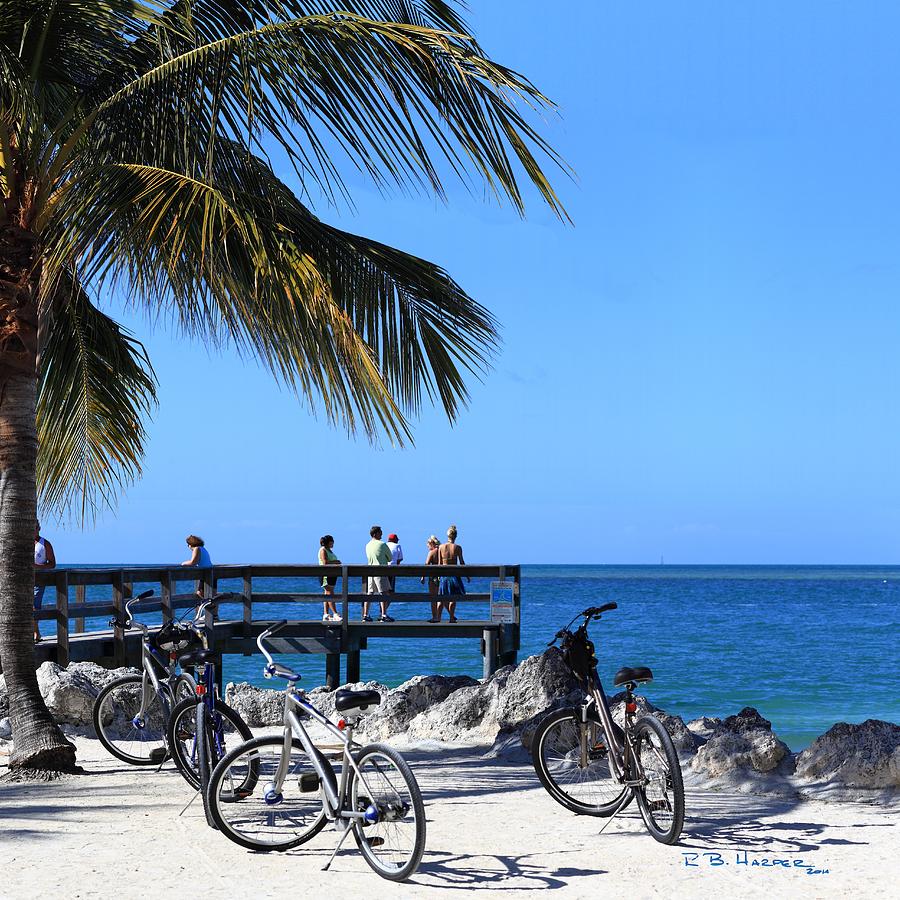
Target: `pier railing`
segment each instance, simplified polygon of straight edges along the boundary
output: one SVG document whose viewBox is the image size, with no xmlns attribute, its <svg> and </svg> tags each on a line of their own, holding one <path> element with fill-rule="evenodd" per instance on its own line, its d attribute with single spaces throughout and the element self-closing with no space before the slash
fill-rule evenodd
<svg viewBox="0 0 900 900">
<path fill-rule="evenodd" d="M 36 584 L 45 586 L 44 605 L 35 618 L 55 623 L 55 631 L 35 647 L 38 662 L 50 659 L 64 666 L 71 661 L 92 660 L 108 667 L 140 664 L 140 633 L 108 628 L 109 616 L 120 618 L 129 596 L 153 587 L 155 596 L 134 609 L 137 614 L 161 612 L 160 625 L 199 603 L 197 591 L 205 598 L 224 591 L 233 594 L 216 615 L 208 614 L 212 647 L 220 654 L 256 654 L 256 637 L 273 622 L 285 618 L 289 621 L 272 641 L 275 652 L 325 654 L 326 684 L 332 688 L 341 682 L 341 656 L 346 657 L 346 682 L 360 681 L 360 655 L 372 638 L 436 639 L 480 639 L 485 678 L 502 665 L 516 662 L 520 642 L 521 606 L 521 575 L 519 565 L 402 566 L 224 565 L 208 568 L 176 567 L 139 567 L 100 569 L 68 568 L 35 572 Z M 402 590 L 413 582 L 417 588 L 421 577 L 449 576 L 514 583 L 512 621 L 491 621 L 491 615 L 475 617 L 469 606 L 490 604 L 490 594 L 485 591 L 441 599 L 421 591 Z M 331 598 L 343 616 L 340 622 L 321 621 L 323 592 L 259 589 L 262 580 L 281 588 L 287 580 L 320 579 L 326 575 L 339 578 Z M 456 600 L 458 622 L 429 623 L 432 600 Z M 394 577 L 396 592 L 389 595 L 366 595 L 368 576 Z M 377 622 L 380 600 L 390 601 L 394 622 Z M 298 616 L 271 615 L 273 604 L 296 604 Z M 88 599 L 89 587 L 108 586 L 108 599 Z M 361 622 L 361 606 L 369 601 L 374 622 Z"/>
</svg>

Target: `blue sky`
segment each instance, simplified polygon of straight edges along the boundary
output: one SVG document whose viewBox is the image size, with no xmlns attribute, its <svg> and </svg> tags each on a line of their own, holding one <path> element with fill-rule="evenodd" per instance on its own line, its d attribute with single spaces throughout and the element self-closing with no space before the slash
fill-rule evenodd
<svg viewBox="0 0 900 900">
<path fill-rule="evenodd" d="M 350 177 L 356 210 L 317 208 L 325 219 L 441 263 L 502 321 L 503 346 L 491 376 L 473 387 L 471 407 L 453 428 L 433 409 L 416 421 L 414 450 L 374 449 L 315 419 L 258 367 L 179 339 L 129 314 L 123 318 L 147 344 L 162 386 L 143 479 L 91 529 L 46 525 L 62 562 L 159 562 L 184 559 L 184 535 L 201 533 L 216 562 L 314 561 L 320 533 L 331 532 L 342 560 L 360 562 L 371 523 L 399 532 L 409 560 L 425 554 L 424 539 L 455 522 L 469 562 L 686 563 L 893 563 L 900 529 L 900 492 L 896 475 L 900 264 L 900 75 L 895 43 L 900 11 L 893 3 L 573 3 L 504 2 L 473 3 L 473 30 L 494 58 L 525 73 L 560 106 L 542 131 L 577 171 L 577 180 L 555 179 L 575 226 L 560 224 L 532 193 L 526 219 L 455 187 L 446 206 L 427 197 L 382 196 L 361 178 Z"/>
</svg>

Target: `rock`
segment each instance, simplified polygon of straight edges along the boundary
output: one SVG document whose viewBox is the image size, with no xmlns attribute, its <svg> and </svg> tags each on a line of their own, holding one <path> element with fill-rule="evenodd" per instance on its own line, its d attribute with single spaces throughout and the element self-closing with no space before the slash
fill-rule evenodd
<svg viewBox="0 0 900 900">
<path fill-rule="evenodd" d="M 49 710 L 57 722 L 74 725 L 89 725 L 92 721 L 93 704 L 102 686 L 108 680 L 107 671 L 92 663 L 73 663 L 66 669 L 50 661 L 46 661 L 37 670 L 38 686 Z"/>
<path fill-rule="evenodd" d="M 528 657 L 516 667 L 510 668 L 499 693 L 497 708 L 497 718 L 500 728 L 522 727 L 537 716 L 542 716 L 551 709 L 579 701 L 583 694 L 578 682 L 564 661 L 561 652 L 554 647 L 539 655 Z"/>
<path fill-rule="evenodd" d="M 335 703 L 335 691 L 330 691 L 323 687 L 317 687 L 308 692 L 309 699 L 320 712 L 332 721 L 339 719 L 341 715 L 336 712 Z M 364 690 L 375 690 L 380 692 L 383 704 L 390 690 L 385 684 L 375 681 L 349 683 L 342 685 L 337 689 Z M 357 734 L 361 735 L 368 733 L 365 731 L 368 720 L 375 715 L 380 707 L 377 707 L 370 712 L 365 713 L 360 719 Z"/>
<path fill-rule="evenodd" d="M 837 723 L 799 755 L 796 764 L 796 774 L 798 778 L 834 784 L 846 787 L 878 790 L 883 789 L 900 790 L 900 726 L 885 721 L 870 719 L 860 724 Z"/>
<path fill-rule="evenodd" d="M 413 719 L 407 730 L 407 737 L 411 740 L 430 739 L 453 743 L 492 743 L 498 731 L 496 716 L 499 688 L 498 682 L 493 678 L 486 682 L 458 689 L 443 701 L 431 707 Z"/>
<path fill-rule="evenodd" d="M 693 754 L 701 743 L 685 724 L 682 718 L 676 715 L 667 713 L 656 707 L 643 696 L 635 695 L 635 700 L 637 707 L 637 717 L 648 715 L 658 719 L 666 729 L 672 739 L 677 751 L 682 756 Z M 609 699 L 614 721 L 621 727 L 624 723 L 625 707 L 625 692 L 620 692 Z"/>
<path fill-rule="evenodd" d="M 754 780 L 760 775 L 773 774 L 783 776 L 790 774 L 793 768 L 792 756 L 788 748 L 771 730 L 771 723 L 765 719 L 754 709 L 747 707 L 735 716 L 731 716 L 722 721 L 692 759 L 690 767 L 694 772 L 711 779 L 739 780 L 748 778 Z"/>
<path fill-rule="evenodd" d="M 284 691 L 257 688 L 246 682 L 235 683 L 229 682 L 225 689 L 225 702 L 237 712 L 249 727 L 263 727 L 281 724 L 283 720 L 284 700 Z"/>
<path fill-rule="evenodd" d="M 686 726 L 700 743 L 705 743 L 722 724 L 722 719 L 714 717 L 701 717 L 691 721 Z"/>
<path fill-rule="evenodd" d="M 10 721 L 8 717 L 0 718 L 0 739 L 11 739 L 12 731 Z"/>
<path fill-rule="evenodd" d="M 369 740 L 385 740 L 406 732 L 412 720 L 430 707 L 442 702 L 454 692 L 464 687 L 472 687 L 478 685 L 478 681 L 470 676 L 455 676 L 432 675 L 428 676 L 417 676 L 382 695 L 382 704 L 370 715 L 365 716 L 361 721 L 362 730 Z"/>
<path fill-rule="evenodd" d="M 564 662 L 558 649 L 552 648 L 542 654 L 530 657 L 516 667 L 508 666 L 500 669 L 487 681 L 458 689 L 442 702 L 430 708 L 412 720 L 407 733 L 410 739 L 434 739 L 456 743 L 507 743 L 511 733 L 518 733 L 521 741 L 527 748 L 538 721 L 552 708 L 574 702 L 582 696 L 578 683 Z"/>
</svg>

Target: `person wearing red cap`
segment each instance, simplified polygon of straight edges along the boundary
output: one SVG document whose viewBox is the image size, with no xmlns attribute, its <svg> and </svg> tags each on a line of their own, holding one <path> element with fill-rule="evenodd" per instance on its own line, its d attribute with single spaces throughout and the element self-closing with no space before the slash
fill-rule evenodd
<svg viewBox="0 0 900 900">
<path fill-rule="evenodd" d="M 389 565 L 394 566 L 399 565 L 403 560 L 403 554 L 397 533 L 390 533 L 387 538 L 387 545 L 391 552 L 391 561 Z M 391 590 L 395 591 L 395 577 L 390 577 Z"/>
</svg>

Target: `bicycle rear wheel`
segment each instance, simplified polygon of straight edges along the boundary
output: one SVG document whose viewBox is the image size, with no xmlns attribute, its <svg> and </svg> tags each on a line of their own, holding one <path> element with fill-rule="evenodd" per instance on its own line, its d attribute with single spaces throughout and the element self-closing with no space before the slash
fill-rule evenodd
<svg viewBox="0 0 900 900">
<path fill-rule="evenodd" d="M 591 708 L 587 724 L 581 721 L 581 710 L 577 707 L 569 707 L 550 712 L 538 726 L 532 740 L 532 758 L 537 775 L 550 796 L 566 808 L 578 814 L 606 817 L 631 803 L 631 789 L 622 785 L 616 780 L 609 763 L 609 750 L 604 730 L 595 710 Z M 624 733 L 615 725 L 617 742 L 624 744 Z"/>
<path fill-rule="evenodd" d="M 683 778 L 677 753 L 671 738 L 662 723 L 649 715 L 638 720 L 634 728 L 635 744 L 640 767 L 647 781 L 644 787 L 636 789 L 638 807 L 649 833 L 658 841 L 665 844 L 674 844 L 680 836 L 683 826 L 685 812 Z"/>
<path fill-rule="evenodd" d="M 174 709 L 170 718 L 168 734 L 168 747 L 179 771 L 192 788 L 200 789 L 200 777 L 198 765 L 198 743 L 196 737 L 196 713 L 197 697 L 192 697 L 181 701 Z M 212 729 L 212 754 L 210 758 L 210 772 L 228 750 L 253 737 L 252 732 L 237 712 L 217 698 L 214 715 L 210 716 Z"/>
<path fill-rule="evenodd" d="M 353 771 L 351 786 L 351 809 L 360 812 L 368 812 L 367 818 L 354 822 L 354 835 L 360 850 L 370 867 L 383 878 L 394 881 L 402 881 L 414 873 L 418 867 L 424 851 L 426 832 L 424 805 L 419 787 L 408 764 L 396 750 L 384 744 L 367 745 L 355 758 L 360 772 Z"/>
<path fill-rule="evenodd" d="M 243 847 L 259 851 L 284 851 L 308 841 L 326 825 L 326 818 L 318 774 L 299 740 L 294 738 L 291 745 L 287 773 L 280 792 L 275 791 L 275 780 L 284 747 L 284 736 L 270 735 L 250 740 L 228 752 L 211 773 L 207 795 L 210 813 L 215 824 L 226 837 Z M 321 762 L 330 769 L 330 764 L 322 757 Z"/>
<path fill-rule="evenodd" d="M 174 695 L 174 701 L 176 705 L 186 699 L 194 699 L 196 692 L 196 681 L 190 674 L 182 673 L 177 678 L 175 682 Z"/>
<path fill-rule="evenodd" d="M 209 825 L 213 828 L 217 828 L 210 812 L 210 805 L 207 798 L 208 789 L 210 778 L 210 764 L 214 756 L 212 728 L 205 703 L 198 703 L 195 708 L 195 720 L 198 773 L 200 782 L 200 790 L 205 816 Z"/>
<path fill-rule="evenodd" d="M 92 714 L 95 731 L 103 746 L 115 757 L 132 765 L 157 765 L 167 758 L 166 733 L 171 703 L 167 685 L 161 685 L 162 691 L 158 695 L 145 675 L 133 674 L 114 680 L 101 690 L 94 703 Z M 145 710 L 141 716 L 142 704 Z"/>
</svg>

